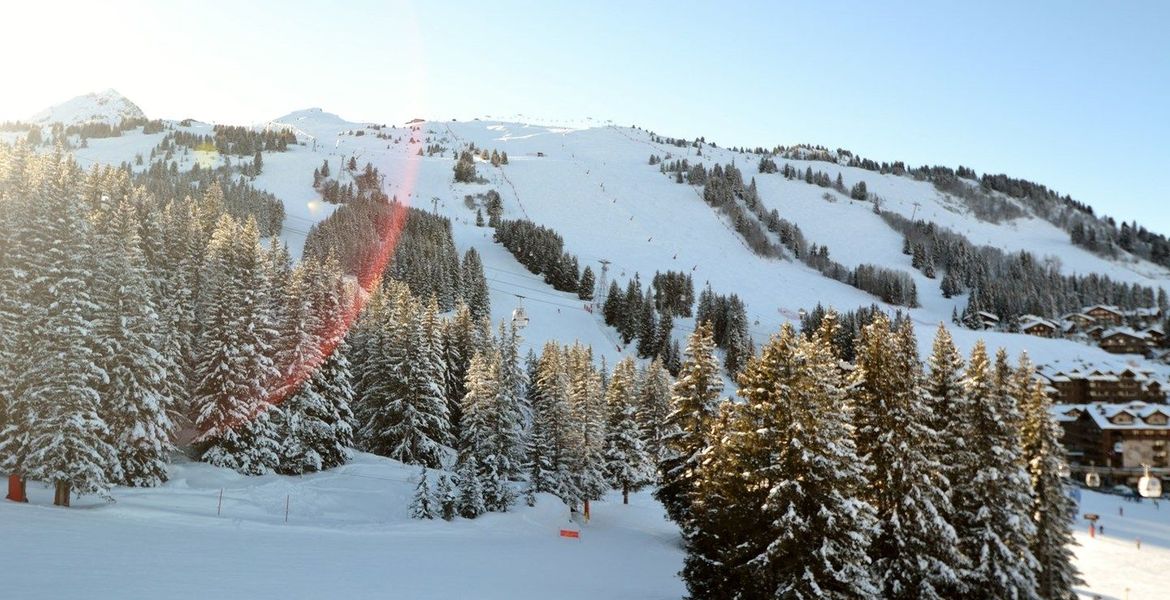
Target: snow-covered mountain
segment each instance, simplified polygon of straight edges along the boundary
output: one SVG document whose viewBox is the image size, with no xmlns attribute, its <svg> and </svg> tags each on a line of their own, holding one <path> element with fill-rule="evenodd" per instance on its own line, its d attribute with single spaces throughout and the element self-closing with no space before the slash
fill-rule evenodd
<svg viewBox="0 0 1170 600">
<path fill-rule="evenodd" d="M 259 129 L 282 127 L 293 129 L 299 141 L 285 152 L 264 152 L 264 170 L 252 183 L 282 199 L 287 213 L 281 237 L 297 256 L 311 227 L 337 210 L 312 188 L 312 171 L 327 161 L 335 174 L 352 157 L 360 168 L 369 162 L 385 176 L 385 193 L 406 203 L 449 216 L 460 252 L 474 246 L 485 259 L 496 320 L 508 318 L 521 297 L 533 319 L 524 345 L 539 348 L 547 339 L 581 340 L 614 362 L 627 353 L 612 331 L 573 294 L 556 291 L 528 271 L 492 238 L 492 229 L 475 225 L 475 209 L 466 206 L 465 197 L 494 190 L 502 196 L 504 218 L 527 218 L 564 236 L 566 250 L 600 273 L 600 260 L 609 260 L 608 279 L 623 284 L 637 272 L 645 285 L 657 270 L 690 273 L 697 291 L 709 284 L 718 294 L 737 293 L 747 306 L 751 333 L 758 345 L 801 312 L 819 304 L 850 310 L 880 302 L 875 296 L 825 276 L 796 259 L 763 257 L 751 251 L 728 218 L 702 201 L 702 188 L 678 183 L 647 162 L 650 155 L 712 167 L 733 163 L 757 183 L 762 207 L 799 226 L 808 242 L 827 248 L 831 259 L 848 268 L 871 264 L 908 273 L 917 285 L 921 307 L 909 310 L 925 355 L 938 323 L 950 323 L 953 311 L 965 307 L 966 295 L 945 298 L 938 283 L 914 268 L 902 250 L 903 238 L 876 214 L 871 202 L 851 199 L 849 194 L 758 170 L 760 155 L 707 144 L 669 145 L 645 129 L 602 124 L 590 126 L 540 125 L 487 120 L 392 123 L 351 121 L 318 108 L 296 111 L 252 127 Z M 864 181 L 870 193 L 882 197 L 882 210 L 929 221 L 965 236 L 973 245 L 996 247 L 1008 252 L 1029 251 L 1067 275 L 1097 273 L 1119 281 L 1170 290 L 1170 270 L 1136 258 L 1107 259 L 1072 244 L 1067 232 L 1031 214 L 995 223 L 979 219 L 964 204 L 925 181 L 820 160 L 776 159 L 803 173 L 809 168 L 843 180 L 845 188 Z M 1088 344 L 1007 333 L 953 328 L 957 343 L 965 352 L 980 338 L 1015 353 L 1027 350 L 1038 363 L 1059 359 L 1099 360 L 1116 357 Z M 111 138 L 95 138 L 73 152 L 82 165 L 131 163 L 158 147 L 166 132 L 143 134 L 139 128 Z M 454 183 L 452 175 L 456 151 L 469 145 L 508 153 L 509 164 L 496 166 L 476 158 L 480 183 Z M 54 109 L 54 119 L 93 112 L 80 106 L 137 108 L 110 91 L 99 104 L 98 96 L 84 96 Z M 181 152 L 176 156 L 180 169 L 241 161 L 242 157 L 211 157 L 205 153 Z M 213 135 L 211 124 L 189 121 L 166 121 L 169 129 L 199 135 Z M 682 341 L 695 325 L 689 318 L 675 321 L 676 337 Z M 428 155 L 431 145 L 444 151 Z M 1000 194 L 1004 202 L 1020 204 Z"/>
<path fill-rule="evenodd" d="M 137 105 L 113 89 L 81 95 L 41 111 L 29 118 L 30 122 L 44 125 L 59 123 L 67 126 L 98 122 L 115 126 L 126 119 L 145 118 L 146 116 Z"/>
<path fill-rule="evenodd" d="M 646 285 L 655 272 L 671 270 L 691 275 L 696 287 L 739 296 L 747 306 L 751 334 L 757 344 L 816 304 L 848 310 L 881 302 L 877 297 L 824 275 L 792 257 L 764 257 L 750 250 L 730 219 L 703 201 L 701 187 L 678 183 L 648 161 L 651 156 L 706 166 L 734 164 L 756 182 L 762 207 L 799 226 L 808 242 L 827 248 L 830 257 L 848 269 L 869 263 L 909 274 L 917 286 L 921 306 L 909 310 L 923 354 L 928 352 L 935 328 L 967 303 L 963 294 L 948 299 L 902 250 L 903 237 L 875 213 L 873 202 L 853 199 L 850 194 L 758 169 L 762 156 L 708 144 L 671 144 L 643 129 L 592 121 L 535 125 L 499 120 L 382 122 L 355 122 L 314 107 L 253 125 L 254 129 L 289 128 L 298 140 L 284 152 L 263 152 L 263 170 L 251 183 L 281 199 L 287 212 L 281 237 L 298 256 L 310 229 L 338 209 L 312 188 L 312 172 L 326 163 L 349 184 L 345 163 L 372 164 L 385 176 L 384 191 L 402 202 L 449 217 L 458 250 L 477 249 L 483 261 L 495 321 L 506 320 L 521 302 L 532 321 L 523 333 L 525 351 L 551 341 L 588 343 L 611 364 L 634 351 L 576 294 L 557 291 L 526 269 L 493 238 L 493 229 L 476 225 L 476 208 L 466 198 L 494 190 L 501 195 L 504 219 L 526 218 L 559 232 L 568 251 L 599 274 L 605 260 L 607 280 L 623 284 L 637 272 Z M 364 543 L 423 548 L 437 556 L 453 553 L 470 564 L 494 555 L 496 541 L 551 574 L 533 588 L 558 597 L 678 597 L 680 555 L 675 534 L 664 524 L 658 507 L 644 495 L 637 497 L 636 514 L 604 512 L 578 548 L 555 537 L 562 513 L 522 510 L 469 524 L 453 535 L 408 522 L 402 509 L 415 471 L 386 459 L 363 456 L 345 468 L 300 481 L 276 476 L 252 480 L 206 466 L 174 466 L 170 486 L 138 494 L 127 490 L 121 503 L 101 519 L 150 521 L 161 539 L 193 539 L 211 549 L 231 518 L 242 532 L 262 534 L 265 551 L 286 547 L 289 539 L 278 518 L 291 500 L 296 521 L 305 510 L 305 543 L 358 554 Z M 1170 290 L 1170 270 L 1130 256 L 1108 260 L 1071 243 L 1069 233 L 1031 214 L 1016 200 L 1000 195 L 1003 202 L 1019 206 L 1022 216 L 997 222 L 980 219 L 960 201 L 925 181 L 806 157 L 778 159 L 799 171 L 819 171 L 848 188 L 860 182 L 881 199 L 883 211 L 932 222 L 964 236 L 974 245 L 1029 252 L 1066 275 L 1096 273 L 1119 281 Z M 165 121 L 163 131 L 132 129 L 113 137 L 92 137 L 72 151 L 82 166 L 126 163 L 142 168 L 170 131 L 200 136 L 215 135 L 211 125 L 196 121 Z M 1097 347 L 1068 340 L 952 327 L 952 333 L 964 353 L 980 338 L 1015 354 L 1026 350 L 1035 362 L 1118 360 Z M 35 116 L 36 123 L 120 122 L 143 114 L 132 102 L 111 90 L 74 99 Z M 1103 554 L 1123 549 L 1082 538 L 1083 566 L 1094 589 L 1119 594 L 1125 581 L 1113 575 L 1124 560 Z M 646 588 L 631 592 L 609 573 L 610 587 L 596 587 L 589 575 L 566 579 L 570 591 L 557 591 L 559 572 L 592 573 L 611 556 L 630 556 Z M 469 146 L 508 153 L 507 165 L 476 159 L 478 183 L 454 182 L 455 154 Z M 252 156 L 223 156 L 171 147 L 179 169 L 251 162 Z M 8 537 L 25 539 L 38 534 L 40 524 L 58 524 L 52 535 L 68 530 L 46 511 Z M 315 598 L 346 575 L 298 581 L 297 594 Z M 1149 538 L 1143 565 L 1165 556 L 1170 543 L 1165 535 Z M 1083 508 L 1113 512 L 1111 499 L 1092 495 Z M 680 341 L 694 328 L 694 319 L 677 318 L 673 335 Z M 1167 375 L 1167 367 L 1128 355 L 1120 360 L 1138 362 Z M 409 565 L 385 577 L 400 583 L 411 576 Z M 108 524 L 101 520 L 89 530 L 102 540 Z M 292 553 L 284 570 L 305 558 Z M 0 140 L 22 138 L 21 132 L 7 132 Z M 212 516 L 222 496 L 223 518 Z M 350 502 L 359 483 L 369 487 Z M 174 519 L 156 519 L 167 510 Z M 448 589 L 433 588 L 431 598 Z"/>
</svg>

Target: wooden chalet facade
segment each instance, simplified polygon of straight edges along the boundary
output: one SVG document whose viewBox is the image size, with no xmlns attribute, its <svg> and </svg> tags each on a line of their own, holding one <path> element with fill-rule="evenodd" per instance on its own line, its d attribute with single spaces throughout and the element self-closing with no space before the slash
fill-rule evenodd
<svg viewBox="0 0 1170 600">
<path fill-rule="evenodd" d="M 1100 348 L 1108 352 L 1116 354 L 1138 354 L 1145 355 L 1150 348 L 1149 341 L 1139 333 L 1129 328 L 1114 328 L 1101 333 L 1099 344 Z"/>
<path fill-rule="evenodd" d="M 1155 468 L 1170 468 L 1170 406 L 1137 402 L 1124 404 L 1091 403 L 1084 405 L 1053 405 L 1052 415 L 1061 425 L 1064 431 L 1063 442 L 1069 452 L 1070 462 L 1079 465 L 1091 465 L 1108 468 L 1139 469 L 1145 464 Z"/>
<path fill-rule="evenodd" d="M 1041 366 L 1037 374 L 1047 381 L 1051 399 L 1057 404 L 1078 405 L 1092 403 L 1126 403 L 1136 401 L 1151 403 L 1166 403 L 1166 385 L 1151 372 L 1126 365 L 1074 365 L 1067 367 L 1057 364 Z"/>
</svg>

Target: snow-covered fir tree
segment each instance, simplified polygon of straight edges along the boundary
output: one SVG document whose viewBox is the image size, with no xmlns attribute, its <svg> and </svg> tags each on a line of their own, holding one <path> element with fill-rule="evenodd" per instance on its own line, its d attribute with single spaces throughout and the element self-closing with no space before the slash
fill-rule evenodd
<svg viewBox="0 0 1170 600">
<path fill-rule="evenodd" d="M 957 548 L 957 535 L 950 521 L 953 512 L 947 492 L 950 482 L 941 475 L 942 463 L 930 450 L 938 446 L 939 433 L 930 427 L 934 423 L 911 324 L 904 320 L 894 333 L 885 315 L 880 313 L 863 331 L 857 346 L 856 366 L 850 377 L 850 399 L 854 407 L 857 453 L 872 470 L 864 498 L 877 510 L 879 530 L 869 549 L 875 574 L 882 587 L 882 597 L 938 599 L 954 597 L 965 561 Z"/>
<path fill-rule="evenodd" d="M 268 402 L 267 384 L 274 379 L 274 367 L 267 342 L 272 339 L 271 328 L 259 297 L 263 290 L 262 259 L 258 232 L 254 220 L 242 227 L 228 215 L 218 221 L 209 245 L 203 279 L 210 288 L 205 297 L 207 322 L 199 343 L 201 348 L 196 373 L 195 424 L 199 432 L 194 442 L 202 460 L 247 474 L 261 474 L 273 470 L 279 463 L 280 448 L 270 410 L 278 410 Z"/>
<path fill-rule="evenodd" d="M 971 567 L 963 573 L 964 593 L 972 597 L 989 597 L 1011 599 L 1035 597 L 1037 564 L 1029 546 L 1036 529 L 1031 517 L 1031 487 L 1021 454 L 1019 432 L 1020 414 L 1009 384 L 1010 372 L 1003 357 L 993 372 L 984 344 L 978 341 L 971 353 L 963 383 L 966 392 L 968 413 L 954 416 L 957 421 L 964 424 L 963 437 L 970 442 L 975 465 L 968 474 L 968 483 L 954 488 L 953 501 L 956 511 L 956 529 L 959 535 L 960 548 L 971 561 Z"/>
<path fill-rule="evenodd" d="M 637 369 L 632 357 L 626 357 L 617 364 L 605 393 L 607 416 L 605 455 L 606 463 L 606 474 L 612 487 L 622 491 L 623 504 L 628 504 L 630 491 L 636 491 L 651 480 L 654 465 L 645 449 L 637 418 L 639 391 L 637 384 Z"/>
<path fill-rule="evenodd" d="M 576 491 L 580 494 L 577 501 L 586 502 L 600 499 L 609 488 L 605 473 L 605 406 L 601 391 L 601 378 L 593 365 L 591 349 L 577 342 L 565 349 L 565 363 L 568 376 L 570 414 L 572 419 L 569 429 L 569 446 L 573 461 L 573 473 Z M 577 505 L 576 501 L 569 506 Z"/>
<path fill-rule="evenodd" d="M 150 286 L 133 207 L 125 200 L 109 208 L 101 217 L 99 280 L 97 287 L 98 313 L 95 320 L 94 333 L 99 349 L 98 360 L 108 379 L 101 386 L 101 415 L 111 429 L 111 438 L 120 466 L 121 477 L 117 481 L 125 485 L 146 487 L 158 485 L 167 479 L 167 464 L 173 445 L 174 425 L 171 418 L 172 397 L 166 381 L 169 371 L 177 370 L 164 353 L 160 321 L 155 309 L 154 291 Z"/>
<path fill-rule="evenodd" d="M 536 367 L 532 390 L 533 417 L 528 440 L 528 472 L 529 486 L 536 492 L 546 492 L 554 494 L 569 505 L 581 496 L 574 477 L 576 462 L 572 417 L 569 396 L 569 378 L 562 350 L 554 341 L 549 341 L 543 349 Z"/>
<path fill-rule="evenodd" d="M 439 515 L 443 520 L 450 521 L 454 519 L 458 514 L 458 500 L 457 491 L 450 477 L 445 471 L 441 473 L 435 494 L 436 501 L 439 506 Z"/>
<path fill-rule="evenodd" d="M 446 399 L 443 394 L 443 379 L 438 332 L 430 315 L 412 297 L 404 284 L 389 280 L 384 283 L 380 292 L 385 298 L 373 302 L 366 315 L 361 383 L 363 423 L 360 436 L 366 450 L 412 464 L 421 464 L 439 469 L 452 442 Z"/>
<path fill-rule="evenodd" d="M 654 495 L 663 504 L 670 519 L 678 523 L 688 522 L 698 466 L 708 445 L 708 431 L 715 416 L 723 385 L 715 353 L 715 346 L 710 322 L 701 322 L 689 339 L 686 355 L 678 380 L 672 391 L 670 412 L 665 422 L 668 431 L 663 444 L 662 457 L 658 465 L 660 484 Z"/>
<path fill-rule="evenodd" d="M 464 414 L 458 448 L 459 477 L 461 490 L 471 483 L 466 478 L 475 477 L 485 510 L 502 511 L 507 509 L 514 499 L 507 481 L 507 476 L 499 471 L 500 460 L 496 453 L 500 450 L 501 431 L 504 427 L 501 412 L 501 399 L 500 361 L 498 351 L 494 348 L 489 348 L 487 353 L 474 356 L 468 372 L 466 385 L 467 391 L 463 404 Z M 474 472 L 465 469 L 466 464 L 477 465 Z"/>
<path fill-rule="evenodd" d="M 1062 433 L 1060 427 L 1051 417 L 1049 399 L 1042 384 L 1034 379 L 1034 371 L 1024 363 L 1018 373 L 1016 394 L 1022 398 L 1023 424 L 1021 434 L 1023 456 L 1031 479 L 1032 495 L 1032 517 L 1035 524 L 1035 533 L 1029 545 L 1038 565 L 1036 594 L 1044 600 L 1065 600 L 1076 596 L 1075 588 L 1083 582 L 1073 561 L 1072 546 L 1076 545 L 1072 532 L 1077 512 L 1076 502 L 1069 495 L 1068 482 L 1060 473 L 1061 467 L 1066 461 L 1065 452 L 1060 440 Z"/>
<path fill-rule="evenodd" d="M 435 498 L 430 489 L 427 468 L 422 466 L 414 496 L 410 505 L 410 516 L 414 519 L 433 519 L 439 516 L 440 511 Z"/>
<path fill-rule="evenodd" d="M 669 373 L 664 366 L 661 358 L 656 358 L 639 373 L 639 391 L 636 417 L 639 429 L 648 458 L 655 472 L 663 457 L 664 441 L 672 431 L 667 424 L 667 418 L 670 413 L 671 391 L 672 381 Z M 651 473 L 651 477 L 656 477 L 656 473 Z"/>
</svg>

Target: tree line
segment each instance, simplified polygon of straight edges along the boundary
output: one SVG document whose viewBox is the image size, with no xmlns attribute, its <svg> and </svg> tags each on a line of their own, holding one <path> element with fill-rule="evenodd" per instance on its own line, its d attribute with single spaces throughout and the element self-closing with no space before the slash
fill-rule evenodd
<svg viewBox="0 0 1170 600">
<path fill-rule="evenodd" d="M 1075 506 L 1059 473 L 1063 458 L 1058 427 L 1048 414 L 1048 400 L 1025 357 L 1014 369 L 1001 349 L 992 360 L 980 341 L 965 364 L 941 324 L 927 370 L 919 361 L 912 327 L 906 320 L 895 326 L 880 313 L 862 331 L 853 366 L 843 370 L 835 345 L 837 318 L 829 311 L 813 334 L 799 335 L 787 324 L 738 375 L 740 402 L 723 401 L 711 327 L 704 323 L 692 336 L 678 382 L 673 389 L 666 442 L 655 494 L 681 529 L 687 554 L 682 574 L 693 598 L 1071 598 L 1079 581 L 1070 549 Z"/>
<path fill-rule="evenodd" d="M 984 311 L 997 315 L 1002 323 L 1014 323 L 1023 314 L 1035 314 L 1054 318 L 1090 305 L 1100 303 L 1115 305 L 1125 309 L 1167 305 L 1166 292 L 1146 286 L 1116 281 L 1105 275 L 1063 275 L 1056 260 L 1039 258 L 1027 251 L 1008 253 L 999 248 L 974 245 L 962 235 L 931 222 L 913 221 L 895 213 L 884 212 L 881 216 L 889 226 L 904 236 L 904 250 L 910 250 L 915 266 L 929 276 L 938 269 L 942 270 L 940 288 L 944 296 L 949 298 L 965 293 L 969 294 L 965 309 L 955 315 L 957 321 L 973 328 L 982 328 L 982 321 L 978 313 Z"/>
</svg>

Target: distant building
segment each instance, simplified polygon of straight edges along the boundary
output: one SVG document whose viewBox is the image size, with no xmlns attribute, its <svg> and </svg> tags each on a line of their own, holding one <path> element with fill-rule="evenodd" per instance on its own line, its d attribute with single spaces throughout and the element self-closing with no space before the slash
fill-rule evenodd
<svg viewBox="0 0 1170 600">
<path fill-rule="evenodd" d="M 1076 330 L 1084 330 L 1095 324 L 1095 320 L 1093 317 L 1081 312 L 1075 312 L 1062 315 L 1061 320 L 1074 325 Z"/>
<path fill-rule="evenodd" d="M 1039 337 L 1050 338 L 1055 337 L 1060 330 L 1057 324 L 1049 320 L 1036 317 L 1028 317 L 1021 321 L 1019 330 L 1026 334 Z"/>
<path fill-rule="evenodd" d="M 997 329 L 1000 324 L 1000 319 L 996 314 L 986 311 L 978 311 L 977 316 L 984 329 Z"/>
<path fill-rule="evenodd" d="M 1069 452 L 1070 462 L 1080 465 L 1093 465 L 1109 468 L 1137 469 L 1145 465 L 1157 468 L 1170 467 L 1170 457 L 1167 450 L 1170 439 L 1170 406 L 1137 401 L 1124 404 L 1090 403 L 1083 405 L 1053 405 L 1051 413 L 1064 429 L 1063 442 Z"/>
<path fill-rule="evenodd" d="M 1118 327 L 1102 332 L 1099 341 L 1099 346 L 1105 351 L 1116 354 L 1146 354 L 1150 347 L 1145 337 L 1133 329 L 1126 327 Z"/>
<path fill-rule="evenodd" d="M 1116 364 L 1110 361 L 1091 363 L 1075 361 L 1067 363 L 1058 361 L 1040 366 L 1037 375 L 1047 382 L 1050 396 L 1055 404 L 1080 405 L 1091 403 L 1125 403 L 1135 401 L 1163 404 L 1166 400 L 1166 385 L 1152 370 L 1138 368 L 1124 363 Z"/>
<path fill-rule="evenodd" d="M 1119 325 L 1123 324 L 1124 318 L 1124 314 L 1120 309 L 1114 306 L 1106 305 L 1097 305 L 1085 308 L 1082 312 L 1093 318 L 1097 323 Z"/>
</svg>

